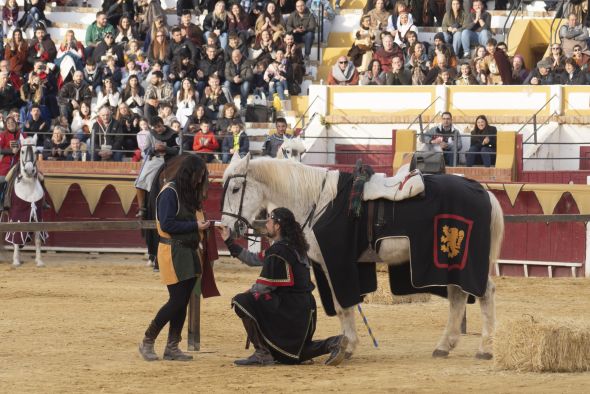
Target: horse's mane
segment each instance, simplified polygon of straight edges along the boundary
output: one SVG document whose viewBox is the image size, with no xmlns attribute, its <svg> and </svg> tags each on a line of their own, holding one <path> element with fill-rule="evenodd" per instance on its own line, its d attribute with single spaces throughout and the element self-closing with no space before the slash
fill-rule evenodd
<svg viewBox="0 0 590 394">
<path fill-rule="evenodd" d="M 336 194 L 336 188 L 329 182 L 326 183 L 322 192 L 321 188 L 328 171 L 322 168 L 309 166 L 292 160 L 280 160 L 264 157 L 255 159 L 250 161 L 248 169 L 248 175 L 267 186 L 271 192 L 288 196 L 293 203 L 315 201 L 319 198 L 319 192 Z M 231 163 L 226 174 L 230 174 L 234 172 Z"/>
</svg>

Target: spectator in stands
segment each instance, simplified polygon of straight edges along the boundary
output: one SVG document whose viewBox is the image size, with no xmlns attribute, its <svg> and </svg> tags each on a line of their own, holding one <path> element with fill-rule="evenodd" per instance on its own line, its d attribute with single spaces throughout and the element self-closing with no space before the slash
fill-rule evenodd
<svg viewBox="0 0 590 394">
<path fill-rule="evenodd" d="M 197 75 L 197 67 L 190 57 L 190 52 L 182 50 L 173 59 L 168 76 L 168 82 L 173 85 L 174 93 L 175 95 L 180 90 L 182 81 L 188 79 L 192 85 L 192 81 L 196 79 Z"/>
<path fill-rule="evenodd" d="M 455 80 L 455 84 L 460 86 L 475 85 L 480 85 L 476 78 L 473 74 L 471 66 L 468 62 L 463 62 L 460 67 L 460 71 L 461 75 Z"/>
<path fill-rule="evenodd" d="M 471 57 L 471 63 L 472 67 L 474 67 L 477 61 L 482 60 L 487 56 L 487 52 L 486 47 L 482 45 L 477 45 Z"/>
<path fill-rule="evenodd" d="M 445 36 L 445 41 L 451 44 L 454 52 L 457 56 L 461 56 L 462 46 L 462 40 L 461 40 L 463 28 L 466 18 L 467 18 L 466 13 L 462 8 L 461 4 L 461 0 L 452 0 L 451 5 L 451 9 L 446 12 L 442 21 L 442 29 Z"/>
<path fill-rule="evenodd" d="M 60 45 L 56 56 L 55 63 L 59 68 L 59 71 L 61 76 L 62 82 L 66 82 L 73 74 L 77 70 L 82 70 L 84 65 L 84 46 L 76 38 L 73 30 L 68 30 L 65 35 L 64 39 Z"/>
<path fill-rule="evenodd" d="M 106 55 L 103 59 L 104 61 L 101 63 L 99 77 L 100 85 L 95 89 L 99 94 L 105 79 L 111 79 L 113 84 L 113 88 L 118 91 L 121 87 L 122 75 L 121 69 L 116 66 L 116 58 L 110 55 Z"/>
<path fill-rule="evenodd" d="M 383 46 L 374 53 L 373 58 L 380 61 L 382 68 L 384 72 L 389 72 L 391 69 L 391 62 L 394 57 L 399 57 L 403 60 L 403 53 L 401 49 L 394 41 L 393 37 L 389 34 L 385 33 L 382 38 L 382 42 Z"/>
<path fill-rule="evenodd" d="M 476 162 L 479 156 L 485 167 L 490 167 L 495 162 L 496 146 L 496 139 L 497 131 L 496 127 L 490 126 L 485 115 L 479 115 L 476 119 L 475 127 L 471 132 L 471 140 L 470 147 L 465 156 L 467 167 L 472 167 Z"/>
<path fill-rule="evenodd" d="M 438 77 L 445 71 L 449 73 L 447 80 L 451 80 L 455 79 L 456 75 L 456 69 L 450 66 L 447 56 L 444 52 L 439 52 L 435 58 L 436 64 L 430 70 L 426 76 L 424 80 L 424 85 L 431 85 L 436 83 Z"/>
<path fill-rule="evenodd" d="M 143 108 L 145 103 L 144 100 L 145 92 L 143 88 L 137 75 L 132 74 L 129 77 L 122 92 L 121 101 L 125 103 L 129 107 L 131 111 L 139 116 L 143 116 Z"/>
<path fill-rule="evenodd" d="M 107 19 L 109 24 L 113 26 L 117 26 L 124 15 L 132 19 L 134 16 L 135 9 L 133 0 L 104 0 L 102 3 L 102 9 L 106 14 Z"/>
<path fill-rule="evenodd" d="M 582 47 L 579 45 L 575 45 L 573 49 L 573 51 L 572 58 L 575 59 L 576 63 L 582 70 L 586 72 L 588 69 L 588 64 L 590 60 L 590 56 L 586 53 L 582 52 Z"/>
<path fill-rule="evenodd" d="M 412 77 L 410 71 L 403 67 L 402 59 L 398 57 L 394 57 L 392 60 L 392 66 L 391 71 L 385 74 L 385 84 L 397 86 L 402 85 L 412 85 Z"/>
<path fill-rule="evenodd" d="M 47 18 L 44 13 L 46 5 L 46 0 L 24 0 L 23 15 L 21 19 L 18 23 L 19 27 L 24 31 L 29 27 L 37 24 L 41 24 L 45 27 L 49 27 L 53 24 Z"/>
<path fill-rule="evenodd" d="M 418 33 L 418 29 L 409 19 L 409 14 L 406 10 L 400 13 L 400 14 L 397 20 L 397 25 L 395 31 L 391 33 L 394 38 L 394 42 L 402 49 L 408 46 L 407 36 L 410 31 Z"/>
<path fill-rule="evenodd" d="M 588 49 L 587 41 L 589 37 L 587 27 L 582 24 L 575 13 L 570 13 L 568 16 L 568 21 L 566 25 L 560 26 L 559 35 L 563 49 L 563 51 L 568 58 L 573 54 L 573 47 L 576 45 L 580 45 L 583 51 L 587 51 Z"/>
<path fill-rule="evenodd" d="M 168 103 L 161 103 L 158 107 L 158 115 L 163 121 L 165 126 L 169 127 L 171 128 L 173 122 L 178 121 L 172 109 L 172 104 Z"/>
<path fill-rule="evenodd" d="M 286 28 L 288 33 L 293 33 L 295 41 L 298 43 L 304 43 L 304 55 L 306 60 L 308 60 L 311 53 L 311 49 L 313 42 L 317 25 L 314 16 L 306 6 L 304 0 L 297 0 L 295 7 L 297 9 L 289 15 Z"/>
<path fill-rule="evenodd" d="M 124 54 L 122 46 L 115 44 L 114 34 L 110 32 L 106 32 L 103 37 L 101 41 L 96 44 L 92 57 L 96 64 L 105 63 L 108 56 L 112 56 L 115 60 L 115 65 L 119 68 L 124 66 Z"/>
<path fill-rule="evenodd" d="M 216 158 L 214 153 L 219 152 L 220 146 L 216 136 L 213 132 L 210 127 L 210 123 L 207 119 L 203 119 L 200 124 L 200 128 L 195 135 L 193 141 L 192 150 L 200 154 L 201 158 L 208 163 L 213 162 Z"/>
<path fill-rule="evenodd" d="M 287 78 L 289 74 L 289 65 L 287 61 L 284 57 L 284 52 L 280 49 L 275 52 L 275 58 L 273 62 L 268 65 L 264 74 L 264 80 L 268 83 L 269 89 L 269 94 L 272 98 L 276 92 L 281 100 L 286 100 L 289 96 L 289 86 Z"/>
<path fill-rule="evenodd" d="M 69 144 L 64 131 L 61 126 L 54 126 L 53 131 L 51 138 L 45 139 L 43 150 L 43 160 L 66 160 L 66 153 L 65 151 Z"/>
<path fill-rule="evenodd" d="M 414 19 L 413 15 L 410 12 L 409 14 L 411 6 L 407 5 L 403 0 L 396 1 L 392 11 L 388 19 L 386 31 L 390 32 L 390 34 L 394 35 L 397 29 L 399 15 L 404 12 L 407 12 L 409 21 L 412 25 L 418 23 Z M 385 8 L 388 9 L 387 4 L 391 4 L 387 1 Z"/>
<path fill-rule="evenodd" d="M 0 148 L 2 152 L 2 155 L 0 159 L 0 182 L 5 182 L 6 176 L 14 164 L 14 163 L 18 162 L 20 149 L 18 145 L 19 139 L 22 134 L 18 127 L 17 121 L 12 117 L 6 117 L 4 122 L 6 127 L 0 131 Z"/>
<path fill-rule="evenodd" d="M 473 2 L 472 0 L 462 0 L 462 2 L 461 6 L 465 13 L 469 13 L 470 12 L 472 8 Z M 452 1 L 454 0 L 446 0 L 445 9 L 445 13 L 448 13 L 452 11 Z"/>
<path fill-rule="evenodd" d="M 328 76 L 327 83 L 329 85 L 358 85 L 359 79 L 359 75 L 353 63 L 344 56 L 340 56 L 338 59 L 336 64 L 332 66 L 331 70 Z"/>
<path fill-rule="evenodd" d="M 491 15 L 484 9 L 483 0 L 473 0 L 473 12 L 471 12 L 465 20 L 464 29 L 461 34 L 462 43 L 462 47 L 464 54 L 464 58 L 468 58 L 470 55 L 470 49 L 472 44 L 486 45 L 489 39 L 492 37 L 491 32 Z"/>
<path fill-rule="evenodd" d="M 374 32 L 376 37 L 376 46 L 381 46 L 382 40 L 381 33 L 385 32 L 387 27 L 388 21 L 390 14 L 385 8 L 385 0 L 376 0 L 374 3 L 375 7 L 368 12 L 371 22 L 371 28 Z"/>
<path fill-rule="evenodd" d="M 588 74 L 583 72 L 578 66 L 574 58 L 568 58 L 565 62 L 565 69 L 562 73 L 557 76 L 559 83 L 565 85 L 588 85 Z"/>
<path fill-rule="evenodd" d="M 122 74 L 121 85 L 123 86 L 127 85 L 128 80 L 132 76 L 136 77 L 140 83 L 143 82 L 144 78 L 143 72 L 141 70 L 139 65 L 133 60 L 126 61 L 126 66 L 122 70 Z"/>
<path fill-rule="evenodd" d="M 146 90 L 144 99 L 145 103 L 144 108 L 144 115 L 150 124 L 152 120 L 157 114 L 157 109 L 160 104 L 164 103 L 171 104 L 174 98 L 172 85 L 163 79 L 163 73 L 160 71 L 154 71 L 152 74 L 149 86 Z"/>
<path fill-rule="evenodd" d="M 73 119 L 70 127 L 75 138 L 79 139 L 82 142 L 86 142 L 90 136 L 90 133 L 94 124 L 96 120 L 92 114 L 90 104 L 84 101 L 81 101 L 79 109 L 73 110 Z"/>
<path fill-rule="evenodd" d="M 448 166 L 454 166 L 458 161 L 458 156 L 455 152 L 460 152 L 462 148 L 462 143 L 460 133 L 452 124 L 452 116 L 450 112 L 443 112 L 441 117 L 442 123 L 438 126 L 433 127 L 423 136 L 424 150 L 436 152 L 441 152 L 444 154 L 445 164 Z"/>
<path fill-rule="evenodd" d="M 271 34 L 268 30 L 263 30 L 260 34 L 259 38 L 254 41 L 250 58 L 254 62 L 259 63 L 264 63 L 265 67 L 273 61 L 274 51 L 279 48 L 280 42 L 273 42 Z"/>
<path fill-rule="evenodd" d="M 174 58 L 176 58 L 182 53 L 188 53 L 190 57 L 191 61 L 196 62 L 199 60 L 200 54 L 198 49 L 193 45 L 191 41 L 182 36 L 182 33 L 180 27 L 176 26 L 171 29 L 171 35 L 172 39 L 170 40 L 169 45 L 167 57 L 168 62 L 172 62 Z"/>
<path fill-rule="evenodd" d="M 136 136 L 139 130 L 139 117 L 131 112 L 128 106 L 124 103 L 120 103 L 117 108 L 115 119 L 121 124 L 121 131 L 123 134 L 122 149 L 126 152 L 123 152 L 124 155 L 130 157 L 137 148 L 137 138 Z"/>
<path fill-rule="evenodd" d="M 537 63 L 537 67 L 531 72 L 523 84 L 540 85 L 551 85 L 558 82 L 555 77 L 551 70 L 552 65 L 550 60 L 544 59 Z"/>
<path fill-rule="evenodd" d="M 220 84 L 219 78 L 216 74 L 212 74 L 208 80 L 208 86 L 204 90 L 204 92 L 200 100 L 200 104 L 203 104 L 205 107 L 206 114 L 208 118 L 213 120 L 218 118 L 219 111 L 221 110 L 222 106 L 228 102 L 228 99 L 225 94 Z"/>
<path fill-rule="evenodd" d="M 263 144 L 262 155 L 265 156 L 276 157 L 278 150 L 283 143 L 285 138 L 292 138 L 286 133 L 288 128 L 288 124 L 285 118 L 280 117 L 275 120 L 275 132 L 271 131 Z"/>
<path fill-rule="evenodd" d="M 426 77 L 430 69 L 430 60 L 429 62 L 423 43 L 416 43 L 414 47 L 414 52 L 408 60 L 406 67 L 410 70 L 412 79 L 412 85 L 423 85 Z"/>
<path fill-rule="evenodd" d="M 229 25 L 228 17 L 224 1 L 220 0 L 215 3 L 215 7 L 213 12 L 207 14 L 203 22 L 203 28 L 205 31 L 204 35 L 207 39 L 211 33 L 215 33 L 219 40 L 221 48 L 224 49 L 227 45 L 227 36 Z"/>
<path fill-rule="evenodd" d="M 181 17 L 180 21 L 180 25 L 182 36 L 188 39 L 195 47 L 200 48 L 204 44 L 203 33 L 202 29 L 196 24 L 192 23 L 192 15 L 190 10 L 184 10 Z"/>
<path fill-rule="evenodd" d="M 236 121 L 240 121 L 239 111 L 233 103 L 226 103 L 221 110 L 220 118 L 217 120 L 215 130 L 218 136 L 220 136 L 222 140 L 225 135 L 228 131 L 229 126 Z"/>
<path fill-rule="evenodd" d="M 8 76 L 8 72 L 0 72 L 0 113 L 6 115 L 12 108 L 20 106 L 21 102 L 17 93 L 13 86 L 9 83 Z"/>
<path fill-rule="evenodd" d="M 49 133 L 50 127 L 50 119 L 43 116 L 40 106 L 33 104 L 26 118 L 23 119 L 24 123 L 23 131 L 28 135 L 38 134 L 37 142 L 37 146 L 43 146 L 44 141 Z M 1 82 L 1 76 L 0 79 Z"/>
<path fill-rule="evenodd" d="M 157 32 L 162 31 L 164 32 L 166 39 L 168 39 L 168 33 L 169 31 L 166 23 L 166 19 L 164 15 L 159 15 L 151 22 L 150 27 L 145 36 L 143 51 L 148 52 L 150 47 L 151 43 L 155 40 Z M 158 1 L 155 0 L 154 3 Z"/>
<path fill-rule="evenodd" d="M 271 33 L 273 41 L 280 42 L 286 31 L 283 19 L 275 3 L 269 1 L 266 5 L 264 10 L 256 20 L 255 27 L 256 38 L 259 39 L 262 31 L 267 30 Z"/>
<path fill-rule="evenodd" d="M 196 106 L 199 101 L 199 97 L 196 91 L 192 82 L 189 78 L 182 79 L 181 87 L 178 92 L 176 98 L 176 117 L 180 123 L 181 127 L 185 126 L 189 118 L 193 113 Z"/>
<path fill-rule="evenodd" d="M 36 61 L 51 62 L 55 60 L 57 53 L 56 47 L 49 34 L 47 34 L 45 27 L 40 24 L 35 29 L 35 36 L 30 40 L 29 45 L 27 61 L 30 66 L 33 66 Z"/>
<path fill-rule="evenodd" d="M 199 66 L 197 70 L 197 90 L 201 98 L 203 98 L 203 93 L 207 84 L 207 82 L 212 75 L 215 75 L 219 78 L 224 78 L 225 68 L 226 65 L 222 55 L 218 53 L 214 46 L 207 46 L 204 59 L 199 62 Z"/>
<path fill-rule="evenodd" d="M 556 75 L 563 72 L 565 68 L 565 61 L 567 58 L 560 44 L 554 42 L 551 46 L 551 50 L 550 55 L 544 58 L 545 60 L 549 61 L 552 65 L 552 69 L 555 74 Z"/>
<path fill-rule="evenodd" d="M 307 0 L 306 5 L 312 15 L 317 18 L 320 12 L 322 6 L 323 6 L 322 23 L 323 23 L 322 36 L 322 43 L 327 45 L 329 34 L 331 30 L 332 23 L 336 16 L 333 8 L 328 0 Z M 319 19 L 317 22 L 319 23 Z"/>
<path fill-rule="evenodd" d="M 125 44 L 133 40 L 136 40 L 140 38 L 139 33 L 136 28 L 131 17 L 127 15 L 123 15 L 120 19 L 116 29 L 115 42 L 118 44 Z"/>
<path fill-rule="evenodd" d="M 73 111 L 79 109 L 82 102 L 86 102 L 89 106 L 92 99 L 92 87 L 85 82 L 81 71 L 76 71 L 71 82 L 69 82 L 62 86 L 58 94 L 58 103 L 61 116 L 65 116 L 69 119 L 72 120 Z"/>
<path fill-rule="evenodd" d="M 376 38 L 376 33 L 371 27 L 371 19 L 369 15 L 362 15 L 360 22 L 360 28 L 354 32 L 354 42 L 351 48 L 348 52 L 348 56 L 356 67 L 359 73 L 367 71 L 373 56 L 373 50 Z"/>
<path fill-rule="evenodd" d="M 65 153 L 65 161 L 81 161 L 86 162 L 89 158 L 88 159 L 87 145 L 83 142 L 76 138 L 72 138 L 70 141 L 70 145 L 66 148 Z"/>
<path fill-rule="evenodd" d="M 19 8 L 16 0 L 7 0 L 4 5 L 2 11 L 2 22 L 3 36 L 7 37 L 11 36 L 13 32 L 17 27 Z"/>
<path fill-rule="evenodd" d="M 87 59 L 83 70 L 84 80 L 95 90 L 101 82 L 101 76 L 99 71 L 95 63 L 92 59 Z"/>
<path fill-rule="evenodd" d="M 99 42 L 103 40 L 105 34 L 109 32 L 114 35 L 116 33 L 114 27 L 108 23 L 106 15 L 103 11 L 99 11 L 96 15 L 96 20 L 87 28 L 86 33 L 85 41 L 86 47 L 85 52 L 86 58 L 91 57 L 94 48 Z"/>
<path fill-rule="evenodd" d="M 418 42 L 419 44 L 418 39 L 417 33 L 413 31 L 409 31 L 406 36 L 407 43 L 406 47 L 402 50 L 403 55 L 403 59 L 407 60 L 412 55 L 415 46 Z"/>
<path fill-rule="evenodd" d="M 23 39 L 23 35 L 21 29 L 15 29 L 12 33 L 12 40 L 9 41 L 5 47 L 4 55 L 4 59 L 9 61 L 9 68 L 12 72 L 19 73 L 19 74 L 23 72 L 27 64 L 28 49 L 28 45 L 27 41 Z"/>
<path fill-rule="evenodd" d="M 249 140 L 248 136 L 245 131 L 241 122 L 236 121 L 231 124 L 230 128 L 230 132 L 224 137 L 222 145 L 222 163 L 229 163 L 234 153 L 238 152 L 240 157 L 244 157 L 249 151 Z"/>
<path fill-rule="evenodd" d="M 245 59 L 248 59 L 249 54 L 248 52 L 248 48 L 239 36 L 235 32 L 230 32 L 228 36 L 228 44 L 224 51 L 223 50 L 224 56 L 224 60 L 227 62 L 231 60 L 231 56 L 232 52 L 236 49 L 240 50 L 240 51 Z"/>
<path fill-rule="evenodd" d="M 516 54 L 512 60 L 512 76 L 513 84 L 521 85 L 525 81 L 528 76 L 529 72 L 525 66 L 524 58 L 521 54 Z"/>
<path fill-rule="evenodd" d="M 93 150 L 94 160 L 111 161 L 121 161 L 123 155 L 121 151 L 123 140 L 123 136 L 121 132 L 121 125 L 117 120 L 113 119 L 110 107 L 106 106 L 99 109 L 97 121 L 93 124 L 92 135 L 94 135 L 94 139 L 91 144 Z"/>
<path fill-rule="evenodd" d="M 280 47 L 283 51 L 285 55 L 285 58 L 290 65 L 291 74 L 288 78 L 291 85 L 296 84 L 301 85 L 305 72 L 305 68 L 304 57 L 300 46 L 295 43 L 294 36 L 288 33 L 289 34 L 285 34 L 282 45 Z"/>
<path fill-rule="evenodd" d="M 382 71 L 381 66 L 378 60 L 371 60 L 368 68 L 365 72 L 361 74 L 360 78 L 359 85 L 386 85 L 386 74 Z"/>
<path fill-rule="evenodd" d="M 247 103 L 248 96 L 250 92 L 250 85 L 253 75 L 252 67 L 251 66 L 247 59 L 245 59 L 239 49 L 234 49 L 231 60 L 225 67 L 225 81 L 224 86 L 230 93 L 232 95 L 239 93 L 240 95 L 240 106 L 241 110 L 245 111 Z"/>
<path fill-rule="evenodd" d="M 494 38 L 490 38 L 487 43 L 486 47 L 488 54 L 483 61 L 483 68 L 487 75 L 487 81 L 489 85 L 508 85 L 512 84 L 512 74 L 510 61 L 506 53 L 501 49 L 497 48 L 497 42 Z"/>
<path fill-rule="evenodd" d="M 241 5 L 238 3 L 234 3 L 230 5 L 230 11 L 228 14 L 229 25 L 228 26 L 228 30 L 230 34 L 232 33 L 237 35 L 244 44 L 255 34 L 253 27 L 253 22 L 249 14 L 245 12 Z"/>
</svg>

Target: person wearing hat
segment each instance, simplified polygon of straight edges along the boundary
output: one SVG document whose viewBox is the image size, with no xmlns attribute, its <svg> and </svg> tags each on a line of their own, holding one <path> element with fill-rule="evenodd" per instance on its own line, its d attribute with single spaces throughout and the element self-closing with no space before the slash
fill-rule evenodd
<svg viewBox="0 0 590 394">
<path fill-rule="evenodd" d="M 219 231 L 231 254 L 249 266 L 258 266 L 262 268 L 259 277 L 249 290 L 235 296 L 231 301 L 236 313 L 241 319 L 249 339 L 254 346 L 255 352 L 249 358 L 234 360 L 235 364 L 241 366 L 256 366 L 269 365 L 278 362 L 288 364 L 298 364 L 323 355 L 329 355 L 324 364 L 336 366 L 344 360 L 348 340 L 344 335 L 333 336 L 323 340 L 313 340 L 317 318 L 316 314 L 317 308 L 312 292 L 314 288 L 310 275 L 310 263 L 307 256 L 309 246 L 301 227 L 290 210 L 284 207 L 274 208 L 268 217 L 265 225 L 267 237 L 274 243 L 266 251 L 263 261 L 255 254 L 247 251 L 233 241 L 229 227 L 220 227 Z"/>
<path fill-rule="evenodd" d="M 552 65 L 550 59 L 544 59 L 537 63 L 537 67 L 532 71 L 522 85 L 550 85 L 558 83 L 555 78 L 552 72 Z"/>
<path fill-rule="evenodd" d="M 108 31 L 104 35 L 102 40 L 98 42 L 93 52 L 92 57 L 96 64 L 105 64 L 108 56 L 111 56 L 115 58 L 115 63 L 117 67 L 124 67 L 124 54 L 123 47 L 115 43 L 115 33 Z"/>
</svg>

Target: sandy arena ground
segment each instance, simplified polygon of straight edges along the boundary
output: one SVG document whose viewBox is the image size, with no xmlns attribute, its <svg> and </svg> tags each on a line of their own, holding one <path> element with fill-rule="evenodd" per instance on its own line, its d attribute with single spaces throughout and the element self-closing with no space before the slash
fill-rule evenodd
<svg viewBox="0 0 590 394">
<path fill-rule="evenodd" d="M 215 269 L 222 296 L 206 300 L 203 307 L 201 352 L 194 353 L 195 360 L 187 363 L 163 362 L 144 363 L 137 351 L 137 346 L 148 323 L 168 295 L 157 274 L 144 266 L 145 260 L 137 255 L 48 254 L 45 258 L 47 268 L 37 269 L 27 252 L 25 266 L 13 270 L 7 262 L 0 263 L 0 393 L 34 392 L 38 393 L 125 392 L 155 393 L 222 392 L 262 393 L 267 392 L 429 392 L 433 393 L 478 392 L 586 392 L 590 391 L 590 373 L 560 374 L 536 374 L 494 370 L 493 363 L 473 359 L 478 346 L 480 323 L 478 306 L 468 306 L 468 333 L 448 359 L 432 359 L 431 353 L 442 331 L 447 315 L 447 301 L 436 298 L 425 304 L 387 305 L 365 305 L 364 310 L 379 342 L 379 349 L 374 348 L 361 320 L 357 319 L 361 342 L 354 358 L 338 367 L 325 367 L 321 358 L 314 365 L 255 368 L 235 367 L 231 361 L 251 353 L 244 349 L 245 337 L 242 326 L 229 306 L 232 295 L 247 288 L 257 275 L 257 270 L 240 265 L 234 260 L 225 259 L 217 263 Z M 587 316 L 590 305 L 590 281 L 583 279 L 536 279 L 498 278 L 497 283 L 497 313 L 499 322 L 524 315 Z M 316 338 L 339 333 L 339 322 L 320 311 Z M 158 353 L 162 352 L 166 335 L 166 328 L 157 343 Z"/>
</svg>

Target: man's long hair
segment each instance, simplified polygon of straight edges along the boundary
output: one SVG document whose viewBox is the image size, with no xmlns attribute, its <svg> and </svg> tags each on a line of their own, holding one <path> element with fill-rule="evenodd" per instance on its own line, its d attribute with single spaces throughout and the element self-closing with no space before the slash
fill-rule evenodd
<svg viewBox="0 0 590 394">
<path fill-rule="evenodd" d="M 203 201 L 206 197 L 208 178 L 208 172 L 205 162 L 196 155 L 190 154 L 185 156 L 178 170 L 174 179 L 179 198 L 179 203 L 191 212 L 201 209 Z"/>
<path fill-rule="evenodd" d="M 291 243 L 302 258 L 306 256 L 307 251 L 309 250 L 309 245 L 304 235 L 300 224 L 296 220 L 292 212 L 288 208 L 280 207 L 273 210 L 270 217 L 277 222 L 281 227 L 281 237 Z"/>
</svg>

